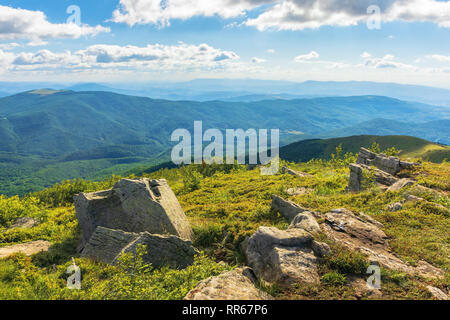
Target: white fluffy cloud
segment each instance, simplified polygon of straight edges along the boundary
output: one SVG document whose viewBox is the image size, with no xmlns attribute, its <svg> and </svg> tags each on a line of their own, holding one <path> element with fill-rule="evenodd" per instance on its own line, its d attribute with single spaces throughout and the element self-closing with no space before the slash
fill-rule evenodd
<svg viewBox="0 0 450 320">
<path fill-rule="evenodd" d="M 311 51 L 310 53 L 302 55 L 297 56 L 294 60 L 296 61 L 294 62 L 307 62 L 316 59 L 317 59 L 321 56 L 315 51 Z"/>
<path fill-rule="evenodd" d="M 84 36 L 94 36 L 102 32 L 109 32 L 109 29 L 101 26 L 77 25 L 73 23 L 67 24 L 53 24 L 48 21 L 46 15 L 40 11 L 34 11 L 22 9 L 18 9 L 6 6 L 0 5 L 0 40 L 12 40 L 27 39 L 31 40 L 31 44 L 43 44 L 45 39 L 64 38 L 68 38 L 75 39 Z"/>
<path fill-rule="evenodd" d="M 257 17 L 246 21 L 246 25 L 255 27 L 261 31 L 268 29 L 289 30 L 294 30 L 315 29 L 325 25 L 334 26 L 351 26 L 366 21 L 369 17 L 374 18 L 373 12 L 368 13 L 368 8 L 373 5 L 377 5 L 380 9 L 380 21 L 392 21 L 399 20 L 411 22 L 418 21 L 422 22 L 426 21 L 435 23 L 443 27 L 450 27 L 450 2 L 445 2 L 434 0 L 382 0 L 378 1 L 368 0 L 285 0 L 276 4 Z"/>
<path fill-rule="evenodd" d="M 94 45 L 82 50 L 74 52 L 67 51 L 60 53 L 55 53 L 48 50 L 42 50 L 33 53 L 29 52 L 24 52 L 16 54 L 0 51 L 3 56 L 2 60 L 7 62 L 10 66 L 10 70 L 22 70 L 65 69 L 110 68 L 142 69 L 151 70 L 195 70 L 221 68 L 240 59 L 236 53 L 230 51 L 226 51 L 214 48 L 206 44 L 196 45 L 190 45 L 183 43 L 179 43 L 178 45 L 170 46 L 155 44 L 144 47 L 108 45 Z"/>
<path fill-rule="evenodd" d="M 368 8 L 373 5 L 380 7 L 381 21 L 390 21 L 399 20 L 412 22 L 417 21 L 435 23 L 442 27 L 450 27 L 450 2 L 435 0 L 380 0 L 376 1 L 370 0 L 119 0 L 119 5 L 113 14 L 112 21 L 131 25 L 140 24 L 154 24 L 167 27 L 172 19 L 179 19 L 183 20 L 198 16 L 218 16 L 226 18 L 244 17 L 246 13 L 259 7 L 263 12 L 254 18 L 245 20 L 244 24 L 255 27 L 261 31 L 271 28 L 281 30 L 293 30 L 314 29 L 325 25 L 336 26 L 352 26 L 367 20 L 369 16 Z"/>
<path fill-rule="evenodd" d="M 385 69 L 389 68 L 396 69 L 407 69 L 412 71 L 420 69 L 418 67 L 400 62 L 396 60 L 394 56 L 390 54 L 388 54 L 381 58 L 372 57 L 372 55 L 366 52 L 364 52 L 361 56 L 364 60 L 364 64 L 361 66 L 378 69 Z"/>
<path fill-rule="evenodd" d="M 441 62 L 450 62 L 450 56 L 446 56 L 437 54 L 435 54 L 427 56 L 427 58 L 435 60 Z"/>
<path fill-rule="evenodd" d="M 248 11 L 267 3 L 271 3 L 275 0 L 162 0 L 120 0 L 118 8 L 113 13 L 112 21 L 131 25 L 140 24 L 155 24 L 163 26 L 169 25 L 171 19 L 179 19 L 183 20 L 198 16 L 204 16 L 208 17 L 215 16 L 219 16 L 223 18 L 232 18 L 242 16 Z"/>
</svg>

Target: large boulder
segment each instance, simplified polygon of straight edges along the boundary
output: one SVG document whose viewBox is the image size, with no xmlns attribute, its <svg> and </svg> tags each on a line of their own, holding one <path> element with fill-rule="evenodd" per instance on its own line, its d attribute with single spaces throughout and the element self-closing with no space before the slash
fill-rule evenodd
<svg viewBox="0 0 450 320">
<path fill-rule="evenodd" d="M 165 180 L 151 180 L 147 179 L 135 180 L 122 179 L 110 190 L 91 193 L 82 193 L 74 197 L 77 216 L 82 233 L 82 247 L 90 238 L 98 226 L 130 232 L 142 232 L 146 231 L 153 234 L 165 234 L 174 235 L 184 239 L 191 239 L 192 230 L 186 217 L 175 195 Z"/>
<path fill-rule="evenodd" d="M 192 264 L 195 256 L 198 252 L 195 250 L 190 241 L 171 235 L 154 235 L 147 232 L 137 233 L 130 233 L 119 230 L 114 230 L 102 227 L 98 227 L 87 243 L 81 254 L 82 257 L 90 258 L 96 261 L 111 264 L 116 264 L 120 256 L 125 253 L 130 253 L 134 255 L 138 246 L 142 245 L 146 246 L 147 253 L 143 257 L 144 263 L 150 264 L 154 267 L 168 266 L 172 268 L 184 268 Z"/>
<path fill-rule="evenodd" d="M 249 265 L 254 271 L 258 278 L 271 283 L 276 283 L 282 286 L 289 286 L 295 283 L 319 283 L 319 278 L 317 268 L 318 259 L 314 253 L 312 246 L 313 239 L 309 233 L 302 229 L 290 229 L 285 232 L 273 227 L 260 227 L 248 240 L 245 247 L 247 261 Z"/>
<path fill-rule="evenodd" d="M 218 276 L 209 278 L 200 282 L 196 287 L 187 294 L 184 300 L 272 300 L 273 297 L 257 288 L 255 286 L 257 279 L 250 268 L 238 268 L 231 271 L 222 273 Z"/>
<path fill-rule="evenodd" d="M 319 225 L 311 212 L 305 212 L 298 214 L 292 221 L 290 227 L 289 225 L 289 229 L 295 228 L 299 228 L 311 233 L 319 233 L 321 230 Z"/>
<path fill-rule="evenodd" d="M 399 179 L 395 177 L 390 174 L 379 169 L 373 168 L 363 164 L 350 164 L 350 173 L 349 184 L 347 190 L 351 192 L 358 192 L 363 190 L 365 186 L 366 179 L 365 174 L 374 180 L 369 182 L 377 183 L 386 186 L 390 186 L 396 183 Z"/>
<path fill-rule="evenodd" d="M 396 157 L 391 156 L 387 156 L 383 154 L 377 154 L 372 152 L 365 148 L 361 148 L 358 155 L 357 164 L 361 164 L 370 166 L 374 166 L 383 171 L 393 175 L 397 174 L 401 170 L 417 165 L 418 164 L 402 161 Z"/>
</svg>

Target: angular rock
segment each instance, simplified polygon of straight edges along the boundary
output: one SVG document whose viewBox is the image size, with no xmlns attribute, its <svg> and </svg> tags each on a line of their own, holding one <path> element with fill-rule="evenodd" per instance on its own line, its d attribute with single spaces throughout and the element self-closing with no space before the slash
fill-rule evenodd
<svg viewBox="0 0 450 320">
<path fill-rule="evenodd" d="M 312 213 L 306 211 L 297 215 L 292 221 L 290 227 L 289 225 L 289 229 L 296 228 L 302 229 L 308 232 L 313 233 L 317 233 L 321 231 L 320 227 L 316 220 L 312 214 Z"/>
<path fill-rule="evenodd" d="M 431 286 L 427 286 L 427 290 L 431 293 L 433 298 L 437 300 L 449 300 L 448 295 L 441 290 L 437 288 Z"/>
<path fill-rule="evenodd" d="M 247 244 L 246 255 L 249 266 L 253 269 L 258 278 L 271 283 L 277 283 L 282 286 L 288 286 L 294 283 L 316 283 L 320 280 L 317 271 L 317 258 L 311 248 L 312 236 L 307 232 L 301 229 L 290 229 L 286 231 L 282 231 L 272 227 L 260 227 L 255 234 L 250 237 Z"/>
<path fill-rule="evenodd" d="M 425 200 L 423 198 L 412 195 L 407 195 L 405 201 L 408 202 L 417 202 Z"/>
<path fill-rule="evenodd" d="M 376 225 L 368 221 L 364 221 L 361 217 L 356 216 L 355 214 L 348 210 L 344 209 L 336 209 L 331 212 L 326 214 L 325 217 L 326 221 L 330 226 L 333 229 L 340 232 L 344 232 L 358 239 L 363 242 L 368 243 L 374 243 L 383 245 L 387 245 L 387 237 L 385 233 Z"/>
<path fill-rule="evenodd" d="M 415 183 L 416 182 L 410 179 L 401 179 L 395 183 L 386 190 L 389 191 L 394 192 L 399 191 L 403 188 L 414 185 Z"/>
<path fill-rule="evenodd" d="M 87 243 L 81 254 L 81 256 L 93 259 L 93 260 L 110 264 L 116 264 L 119 257 L 124 253 L 130 253 L 135 254 L 136 248 L 140 245 L 145 245 L 147 248 L 147 253 L 143 256 L 143 260 L 146 264 L 150 264 L 156 268 L 164 266 L 181 269 L 193 264 L 195 255 L 199 253 L 193 248 L 191 242 L 172 235 L 153 235 L 147 232 L 137 233 L 130 233 L 119 230 L 114 230 L 98 226 L 91 238 Z"/>
<path fill-rule="evenodd" d="M 51 246 L 51 242 L 39 240 L 38 241 L 34 241 L 0 248 L 0 259 L 6 258 L 14 254 L 18 253 L 22 253 L 26 255 L 26 256 L 30 256 L 44 251 L 48 251 Z"/>
<path fill-rule="evenodd" d="M 308 211 L 295 203 L 291 201 L 285 200 L 282 198 L 276 195 L 272 195 L 272 201 L 271 208 L 281 213 L 288 221 L 292 221 L 298 214 L 303 212 Z"/>
<path fill-rule="evenodd" d="M 396 157 L 389 157 L 383 154 L 377 154 L 372 152 L 365 148 L 361 148 L 358 155 L 357 164 L 361 164 L 369 166 L 374 166 L 383 171 L 393 175 L 397 174 L 401 170 L 417 165 L 418 164 L 402 161 Z"/>
<path fill-rule="evenodd" d="M 379 169 L 375 169 L 363 164 L 350 164 L 350 173 L 349 184 L 347 190 L 351 192 L 361 192 L 364 188 L 364 182 L 365 180 L 364 173 L 371 173 L 375 182 L 382 185 L 390 186 L 396 183 L 399 179 Z"/>
<path fill-rule="evenodd" d="M 223 273 L 218 276 L 209 278 L 200 282 L 196 287 L 187 294 L 184 300 L 271 300 L 274 298 L 266 293 L 255 287 L 256 280 L 255 276 L 250 268 L 239 268 L 228 272 Z"/>
<path fill-rule="evenodd" d="M 186 217 L 175 195 L 165 180 L 151 180 L 147 179 L 135 180 L 122 179 L 114 185 L 114 189 L 92 193 L 81 193 L 75 197 L 75 206 L 77 216 L 82 233 L 82 246 L 88 241 L 98 226 L 130 232 L 142 232 L 147 231 L 154 234 L 170 234 L 185 239 L 191 239 L 192 230 Z"/>
</svg>

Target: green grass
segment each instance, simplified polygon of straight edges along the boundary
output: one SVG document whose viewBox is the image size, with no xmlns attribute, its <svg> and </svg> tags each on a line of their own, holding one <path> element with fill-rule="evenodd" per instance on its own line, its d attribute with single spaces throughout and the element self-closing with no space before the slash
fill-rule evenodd
<svg viewBox="0 0 450 320">
<path fill-rule="evenodd" d="M 80 258 L 76 252 L 79 231 L 72 202 L 73 194 L 110 188 L 121 177 L 115 176 L 99 183 L 82 180 L 67 181 L 23 198 L 0 198 L 0 226 L 5 229 L 18 217 L 31 216 L 43 222 L 38 226 L 27 230 L 9 230 L 0 234 L 0 246 L 36 240 L 49 240 L 53 245 L 49 252 L 27 258 L 19 255 L 0 261 L 0 299 L 180 299 L 201 280 L 244 263 L 240 247 L 241 242 L 261 226 L 274 226 L 285 230 L 289 223 L 278 213 L 270 210 L 271 194 L 280 195 L 314 211 L 325 213 L 332 209 L 344 207 L 357 212 L 363 212 L 383 223 L 394 253 L 409 263 L 414 264 L 421 259 L 447 271 L 447 279 L 439 281 L 424 280 L 389 270 L 383 270 L 382 290 L 384 297 L 392 299 L 430 299 L 424 284 L 430 284 L 442 288 L 449 284 L 450 248 L 448 233 L 450 226 L 448 195 L 410 189 L 384 193 L 374 188 L 355 194 L 345 192 L 349 173 L 348 164 L 355 160 L 354 156 L 335 156 L 330 161 L 316 160 L 305 163 L 282 163 L 293 169 L 310 173 L 310 177 L 298 178 L 288 175 L 261 176 L 258 170 L 248 170 L 243 166 L 234 165 L 192 166 L 176 169 L 162 169 L 144 176 L 151 178 L 166 178 L 176 194 L 194 230 L 193 244 L 204 252 L 192 266 L 184 270 L 152 269 L 126 258 L 121 266 L 111 267 Z M 321 260 L 319 266 L 321 281 L 318 285 L 297 285 L 287 290 L 271 286 L 262 286 L 280 299 L 352 299 L 361 298 L 348 281 L 353 277 L 364 279 L 368 261 L 362 254 L 348 251 L 319 234 L 317 240 L 327 242 L 333 253 Z M 437 190 L 449 190 L 449 163 L 436 164 L 424 162 L 422 168 L 402 173 L 418 179 L 421 183 Z M 73 256 L 83 271 L 82 291 L 72 291 L 65 288 L 66 270 Z M 402 200 L 406 194 L 415 194 L 427 199 L 417 204 L 405 204 L 401 211 L 393 213 L 387 210 L 388 205 Z M 313 193 L 289 197 L 284 190 L 293 187 L 305 187 L 313 189 Z M 133 273 L 127 267 L 130 263 L 140 269 Z"/>
</svg>

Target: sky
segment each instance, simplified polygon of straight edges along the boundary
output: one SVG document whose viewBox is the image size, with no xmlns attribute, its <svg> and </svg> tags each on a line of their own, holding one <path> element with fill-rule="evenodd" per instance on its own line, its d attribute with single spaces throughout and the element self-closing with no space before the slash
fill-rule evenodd
<svg viewBox="0 0 450 320">
<path fill-rule="evenodd" d="M 198 78 L 243 78 L 300 81 L 314 80 L 327 81 L 368 81 L 404 83 L 426 85 L 450 89 L 450 1 L 428 0 L 179 0 L 0 0 L 0 81 L 107 82 L 185 81 Z"/>
</svg>

